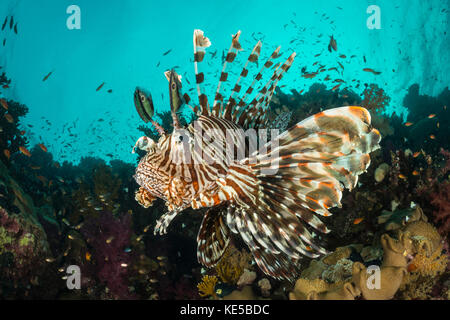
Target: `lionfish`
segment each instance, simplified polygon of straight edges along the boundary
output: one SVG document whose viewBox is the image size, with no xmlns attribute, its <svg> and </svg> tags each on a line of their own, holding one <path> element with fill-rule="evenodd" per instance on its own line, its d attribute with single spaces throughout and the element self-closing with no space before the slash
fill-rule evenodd
<svg viewBox="0 0 450 320">
<path fill-rule="evenodd" d="M 314 242 L 318 236 L 315 232 L 326 233 L 330 231 L 317 216 L 330 217 L 329 209 L 340 205 L 342 193 L 345 187 L 350 190 L 356 186 L 360 174 L 366 171 L 370 163 L 369 153 L 379 148 L 380 132 L 371 126 L 371 116 L 364 107 L 349 106 L 325 110 L 302 121 L 272 139 L 278 143 L 274 148 L 270 143 L 264 152 L 256 151 L 237 160 L 226 153 L 214 152 L 214 145 L 225 143 L 225 132 L 231 132 L 231 138 L 238 147 L 249 148 L 242 136 L 244 130 L 268 128 L 268 107 L 277 85 L 294 61 L 295 53 L 291 54 L 283 64 L 274 65 L 274 60 L 280 56 L 280 47 L 276 48 L 261 67 L 246 91 L 241 95 L 242 82 L 249 74 L 249 65 L 258 63 L 262 45 L 260 41 L 254 46 L 227 100 L 221 89 L 228 80 L 227 66 L 231 65 L 242 48 L 239 42 L 240 31 L 232 36 L 232 42 L 225 59 L 212 106 L 202 88 L 205 77 L 200 68 L 211 43 L 201 30 L 195 30 L 193 39 L 195 76 L 199 104 L 194 107 L 190 105 L 190 96 L 181 92 L 181 78 L 174 70 L 166 71 L 165 75 L 169 83 L 170 107 L 174 130 L 170 135 L 153 119 L 154 109 L 151 95 L 137 87 L 134 96 L 135 106 L 142 119 L 153 124 L 160 136 L 158 142 L 146 137 L 140 137 L 135 146 L 146 152 L 136 168 L 135 179 L 140 187 L 136 192 L 136 200 L 145 207 L 149 207 L 156 198 L 164 199 L 169 211 L 161 216 L 155 227 L 155 234 L 166 234 L 169 223 L 185 208 L 207 208 L 197 238 L 198 245 L 197 254 L 198 261 L 206 267 L 213 267 L 218 263 L 231 241 L 233 234 L 238 234 L 248 247 L 260 269 L 273 278 L 294 280 L 303 255 L 314 259 L 329 252 Z M 188 105 L 198 117 L 185 128 L 181 126 L 177 113 L 182 105 Z M 250 100 L 255 87 L 263 77 L 263 72 L 270 67 L 274 70 L 270 78 Z M 201 134 L 213 129 L 214 135 Z M 194 161 L 179 161 L 189 157 Z"/>
</svg>

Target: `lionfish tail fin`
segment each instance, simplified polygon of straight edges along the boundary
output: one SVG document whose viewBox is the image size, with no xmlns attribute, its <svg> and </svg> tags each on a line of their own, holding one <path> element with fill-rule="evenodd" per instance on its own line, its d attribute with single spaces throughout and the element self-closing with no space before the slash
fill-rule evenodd
<svg viewBox="0 0 450 320">
<path fill-rule="evenodd" d="M 328 234 L 329 230 L 318 216 L 331 216 L 329 209 L 340 205 L 344 187 L 351 189 L 356 185 L 359 175 L 367 169 L 370 163 L 369 153 L 379 148 L 380 136 L 378 130 L 372 128 L 370 114 L 366 109 L 354 106 L 331 109 L 317 114 L 302 121 L 276 138 L 275 143 L 267 143 L 265 152 L 260 151 L 230 167 L 222 188 L 227 194 L 232 194 L 236 208 L 227 214 L 227 223 L 231 231 L 239 233 L 248 246 L 261 270 L 273 277 L 293 280 L 301 255 L 315 258 L 328 252 L 316 243 L 318 239 L 315 232 Z"/>
</svg>

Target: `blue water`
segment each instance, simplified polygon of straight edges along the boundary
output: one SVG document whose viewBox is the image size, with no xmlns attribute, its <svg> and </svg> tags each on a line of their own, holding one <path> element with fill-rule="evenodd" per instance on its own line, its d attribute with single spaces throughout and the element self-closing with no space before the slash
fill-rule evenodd
<svg viewBox="0 0 450 320">
<path fill-rule="evenodd" d="M 340 77 L 350 83 L 354 79 L 379 84 L 392 99 L 388 112 L 406 115 L 407 111 L 401 104 L 410 84 L 419 83 L 421 94 L 438 95 L 450 82 L 449 1 L 436 0 L 386 1 L 266 1 L 262 0 L 228 1 L 70 0 L 1 0 L 0 5 L 0 23 L 8 15 L 13 15 L 18 24 L 18 35 L 7 28 L 0 35 L 7 40 L 5 48 L 0 45 L 0 65 L 12 80 L 11 87 L 1 91 L 1 95 L 28 105 L 30 111 L 22 123 L 32 144 L 43 142 L 57 160 L 78 162 L 81 157 L 89 155 L 110 159 L 107 154 L 129 162 L 136 160 L 130 149 L 142 134 L 136 127 L 143 124 L 136 112 L 133 103 L 133 92 L 136 86 L 143 86 L 152 92 L 157 111 L 168 110 L 167 82 L 162 72 L 179 65 L 178 73 L 194 84 L 194 70 L 192 62 L 192 33 L 195 28 L 201 28 L 213 43 L 208 51 L 219 50 L 206 72 L 212 71 L 205 81 L 210 84 L 209 97 L 213 96 L 221 64 L 221 52 L 229 48 L 231 35 L 240 30 L 244 53 L 238 57 L 245 60 L 256 41 L 252 36 L 263 41 L 262 57 L 269 55 L 277 45 L 281 45 L 285 58 L 293 51 L 298 52 L 294 64 L 280 84 L 286 86 L 282 90 L 307 90 L 311 84 L 324 78 L 303 79 L 299 70 L 306 65 L 309 71 L 315 61 L 333 68 L 341 53 L 348 57 L 340 60 L 346 69 Z M 66 8 L 73 3 L 81 8 L 81 30 L 68 30 Z M 378 5 L 381 11 L 381 29 L 368 29 L 366 22 L 369 16 L 365 9 L 372 4 Z M 337 40 L 338 52 L 329 53 L 327 47 L 331 34 Z M 361 70 L 366 67 L 382 72 L 379 76 Z M 43 83 L 42 78 L 52 71 L 52 75 Z M 184 88 L 191 87 L 183 80 Z M 105 81 L 103 88 L 95 90 Z M 356 92 L 362 93 L 362 85 Z M 335 84 L 327 81 L 330 88 Z"/>
</svg>

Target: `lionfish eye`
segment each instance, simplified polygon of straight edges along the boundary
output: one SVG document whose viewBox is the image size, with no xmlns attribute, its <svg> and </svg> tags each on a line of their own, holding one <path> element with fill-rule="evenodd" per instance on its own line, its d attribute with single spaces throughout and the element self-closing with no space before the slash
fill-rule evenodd
<svg viewBox="0 0 450 320">
<path fill-rule="evenodd" d="M 140 98 L 141 102 L 145 102 L 145 98 L 146 99 L 144 95 L 142 94 L 140 94 Z"/>
<path fill-rule="evenodd" d="M 172 90 L 175 90 L 176 86 L 175 87 L 175 83 L 172 83 L 171 88 L 172 86 Z"/>
</svg>

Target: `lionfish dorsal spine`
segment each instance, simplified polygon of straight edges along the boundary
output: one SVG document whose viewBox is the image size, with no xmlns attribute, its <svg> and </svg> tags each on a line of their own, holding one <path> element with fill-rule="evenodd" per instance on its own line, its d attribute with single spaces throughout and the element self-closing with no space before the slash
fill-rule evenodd
<svg viewBox="0 0 450 320">
<path fill-rule="evenodd" d="M 200 72 L 199 66 L 204 59 L 206 53 L 205 48 L 209 47 L 211 44 L 210 40 L 204 36 L 204 32 L 202 30 L 196 29 L 193 36 L 194 58 L 194 64 L 196 80 L 198 98 L 200 107 L 200 114 L 205 116 L 209 116 L 210 112 L 207 98 L 206 94 L 202 90 L 202 84 L 205 78 L 203 72 Z"/>
<path fill-rule="evenodd" d="M 236 57 L 238 52 L 242 50 L 242 48 L 239 42 L 239 38 L 241 33 L 240 29 L 236 34 L 232 36 L 232 42 L 225 58 L 215 94 L 213 105 L 212 116 L 219 117 L 222 112 L 223 104 L 223 95 L 220 93 L 222 85 L 228 80 L 228 74 L 226 71 L 228 64 L 233 63 Z"/>
<path fill-rule="evenodd" d="M 274 51 L 269 57 L 259 71 L 255 76 L 252 82 L 246 91 L 243 97 L 239 99 L 239 102 L 237 103 L 237 107 L 235 111 L 232 116 L 232 121 L 242 126 L 243 120 L 247 116 L 247 111 L 245 108 L 247 105 L 247 99 L 252 93 L 256 84 L 262 79 L 263 72 L 268 68 L 273 65 L 273 60 L 278 57 L 281 46 L 278 46 Z"/>
<path fill-rule="evenodd" d="M 263 73 L 266 69 L 270 68 L 273 64 L 273 60 L 279 57 L 279 53 L 281 48 L 279 45 L 269 57 L 261 68 L 260 70 L 255 76 L 253 81 L 248 88 L 238 104 L 243 106 L 247 104 L 247 99 L 252 93 L 257 82 L 259 82 L 263 77 Z"/>
<path fill-rule="evenodd" d="M 258 61 L 261 52 L 262 42 L 258 41 L 252 50 L 235 84 L 227 101 L 227 104 L 224 111 L 222 115 L 225 119 L 232 121 L 233 110 L 236 105 L 236 95 L 240 93 L 241 88 L 240 81 L 246 78 L 248 74 L 248 66 L 250 62 L 255 63 Z"/>
<path fill-rule="evenodd" d="M 263 87 L 255 98 L 250 104 L 253 109 L 254 117 L 248 118 L 247 116 L 246 121 L 252 120 L 252 123 L 244 122 L 244 126 L 249 126 L 253 127 L 259 124 L 264 124 L 267 120 L 267 113 L 266 111 L 269 105 L 271 99 L 273 95 L 278 83 L 289 69 L 293 62 L 296 55 L 295 51 L 289 57 L 284 64 L 276 68 L 271 78 L 267 82 L 265 86 Z"/>
</svg>

